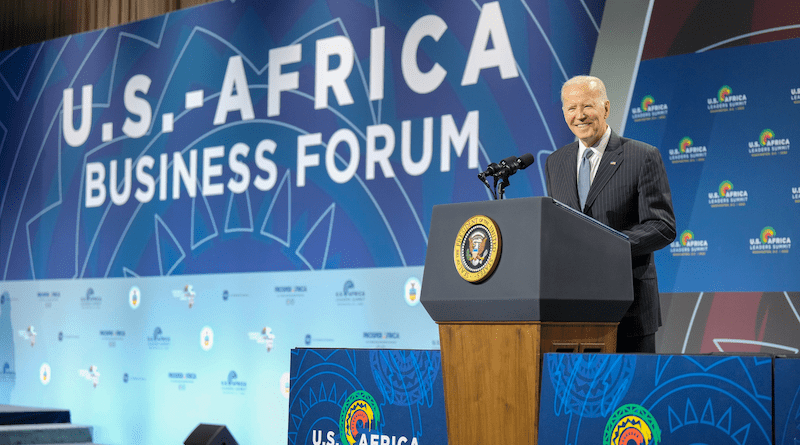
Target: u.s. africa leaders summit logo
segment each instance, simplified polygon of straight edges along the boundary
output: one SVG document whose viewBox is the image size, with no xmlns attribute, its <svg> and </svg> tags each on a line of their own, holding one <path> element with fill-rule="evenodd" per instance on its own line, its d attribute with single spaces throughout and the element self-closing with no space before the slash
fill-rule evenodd
<svg viewBox="0 0 800 445">
<path fill-rule="evenodd" d="M 718 91 L 716 96 L 707 99 L 707 108 L 710 113 L 733 111 L 739 111 L 744 110 L 747 102 L 747 98 L 745 94 L 733 94 L 732 88 L 727 85 L 723 85 Z"/>
<path fill-rule="evenodd" d="M 769 129 L 764 129 L 760 134 L 758 140 L 748 142 L 748 153 L 753 157 L 776 155 L 784 155 L 788 154 L 790 147 L 790 140 L 787 138 L 778 138 L 773 130 Z"/>
<path fill-rule="evenodd" d="M 778 236 L 778 234 L 774 228 L 770 226 L 766 226 L 761 231 L 758 238 L 750 238 L 750 251 L 755 254 L 770 253 L 777 254 L 775 253 L 788 254 L 791 248 L 791 239 L 787 236 Z"/>
<path fill-rule="evenodd" d="M 694 233 L 690 230 L 684 230 L 678 239 L 670 244 L 670 253 L 674 256 L 705 256 L 708 250 L 708 240 L 696 239 Z"/>
<path fill-rule="evenodd" d="M 689 162 L 704 162 L 707 155 L 707 147 L 703 145 L 695 145 L 694 141 L 688 136 L 681 139 L 678 145 L 678 148 L 669 149 L 669 159 L 673 164 Z"/>
<path fill-rule="evenodd" d="M 645 408 L 639 405 L 633 404 L 628 404 L 622 406 L 615 411 L 609 419 L 604 430 L 603 445 L 627 445 L 632 443 L 639 445 L 658 445 L 661 441 L 661 432 L 660 428 L 652 414 Z"/>
<path fill-rule="evenodd" d="M 658 119 L 666 119 L 668 112 L 668 105 L 664 103 L 657 103 L 652 95 L 645 95 L 642 99 L 638 107 L 631 108 L 631 116 L 634 122 L 641 122 Z"/>
<path fill-rule="evenodd" d="M 716 191 L 708 193 L 708 198 L 709 206 L 713 208 L 726 207 L 737 207 L 746 206 L 749 196 L 747 190 L 735 190 L 732 182 L 728 180 L 723 180 Z"/>
</svg>

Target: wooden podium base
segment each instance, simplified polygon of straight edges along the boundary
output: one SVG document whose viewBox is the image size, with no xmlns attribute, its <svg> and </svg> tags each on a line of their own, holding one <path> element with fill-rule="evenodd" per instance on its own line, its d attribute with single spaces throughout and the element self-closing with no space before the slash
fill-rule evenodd
<svg viewBox="0 0 800 445">
<path fill-rule="evenodd" d="M 454 445 L 471 444 L 508 444 L 531 445 L 537 443 L 540 386 L 543 354 L 547 352 L 584 352 L 613 353 L 616 349 L 616 323 L 495 322 L 439 322 L 440 345 L 449 443 Z"/>
</svg>

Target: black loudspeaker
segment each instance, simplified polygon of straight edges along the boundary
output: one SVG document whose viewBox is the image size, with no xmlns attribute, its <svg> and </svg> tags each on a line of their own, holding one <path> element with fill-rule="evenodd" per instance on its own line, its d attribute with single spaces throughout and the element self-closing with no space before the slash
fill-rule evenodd
<svg viewBox="0 0 800 445">
<path fill-rule="evenodd" d="M 199 424 L 187 438 L 184 442 L 185 445 L 238 445 L 238 444 L 226 427 L 223 425 Z"/>
</svg>

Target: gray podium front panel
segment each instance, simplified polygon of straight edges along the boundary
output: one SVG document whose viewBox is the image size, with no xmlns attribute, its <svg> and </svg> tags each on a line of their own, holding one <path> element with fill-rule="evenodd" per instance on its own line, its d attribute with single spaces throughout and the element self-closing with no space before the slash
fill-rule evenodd
<svg viewBox="0 0 800 445">
<path fill-rule="evenodd" d="M 439 205 L 434 207 L 425 264 L 420 301 L 435 321 L 496 321 L 619 322 L 633 300 L 630 246 L 626 239 L 605 226 L 546 197 L 535 197 L 505 200 Z M 497 224 L 502 238 L 502 251 L 494 273 L 482 283 L 474 284 L 463 279 L 456 270 L 453 254 L 459 229 L 470 218 L 477 215 L 489 216 Z"/>
</svg>

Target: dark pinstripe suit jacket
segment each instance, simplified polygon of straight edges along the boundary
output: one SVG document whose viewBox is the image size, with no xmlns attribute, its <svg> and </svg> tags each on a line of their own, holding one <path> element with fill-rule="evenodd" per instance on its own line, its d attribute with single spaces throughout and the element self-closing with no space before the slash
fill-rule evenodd
<svg viewBox="0 0 800 445">
<path fill-rule="evenodd" d="M 655 333 L 661 324 L 658 287 L 653 252 L 670 244 L 676 238 L 676 228 L 670 190 L 665 168 L 658 149 L 645 143 L 620 137 L 613 131 L 588 194 L 584 209 L 579 209 L 579 200 L 577 190 L 577 164 L 578 142 L 571 143 L 555 151 L 546 159 L 546 179 L 549 196 L 568 205 L 629 236 L 632 255 L 634 302 L 619 324 L 620 334 L 630 336 Z"/>
</svg>

